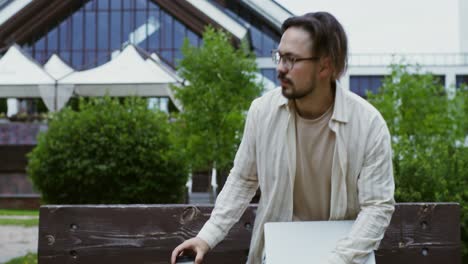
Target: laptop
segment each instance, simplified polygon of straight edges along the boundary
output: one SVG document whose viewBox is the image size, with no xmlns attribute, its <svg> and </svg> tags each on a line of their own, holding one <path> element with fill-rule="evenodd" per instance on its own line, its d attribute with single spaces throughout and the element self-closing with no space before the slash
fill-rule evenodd
<svg viewBox="0 0 468 264">
<path fill-rule="evenodd" d="M 346 236 L 350 231 L 354 221 L 315 221 L 311 222 L 286 222 L 266 223 L 264 228 L 265 236 L 265 264 L 300 263 L 325 263 L 330 253 L 335 247 L 338 241 Z M 369 256 L 365 264 L 375 264 L 375 257 L 373 251 Z"/>
</svg>

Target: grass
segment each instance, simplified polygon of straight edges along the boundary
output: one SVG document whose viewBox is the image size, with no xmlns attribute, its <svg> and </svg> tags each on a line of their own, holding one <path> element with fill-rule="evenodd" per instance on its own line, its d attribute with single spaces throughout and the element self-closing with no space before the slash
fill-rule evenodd
<svg viewBox="0 0 468 264">
<path fill-rule="evenodd" d="M 0 216 L 18 216 L 16 215 L 25 216 L 39 216 L 39 211 L 37 210 L 16 210 L 4 209 L 0 209 Z"/>
<path fill-rule="evenodd" d="M 37 254 L 29 253 L 26 255 L 21 257 L 15 258 L 5 263 L 6 264 L 37 264 Z"/>
<path fill-rule="evenodd" d="M 1 219 L 0 217 L 0 225 L 10 225 L 28 227 L 38 226 L 39 222 L 39 219 Z"/>
</svg>

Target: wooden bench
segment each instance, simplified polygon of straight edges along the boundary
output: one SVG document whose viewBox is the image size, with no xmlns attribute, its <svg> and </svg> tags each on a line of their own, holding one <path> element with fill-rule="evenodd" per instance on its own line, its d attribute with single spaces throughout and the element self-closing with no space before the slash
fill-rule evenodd
<svg viewBox="0 0 468 264">
<path fill-rule="evenodd" d="M 120 264 L 118 263 L 144 264 L 169 263 L 171 250 L 184 240 L 196 235 L 210 215 L 212 205 L 79 205 L 71 206 L 47 205 L 40 208 L 38 259 L 40 264 L 88 263 L 87 264 L 105 263 Z M 435 264 L 461 264 L 460 220 L 460 209 L 457 203 L 412 203 L 408 204 L 398 204 L 390 225 L 376 255 L 377 264 L 402 264 L 407 263 L 416 264 L 420 263 Z M 225 240 L 207 255 L 204 263 L 240 264 L 246 261 L 256 208 L 251 205 L 229 233 Z"/>
</svg>

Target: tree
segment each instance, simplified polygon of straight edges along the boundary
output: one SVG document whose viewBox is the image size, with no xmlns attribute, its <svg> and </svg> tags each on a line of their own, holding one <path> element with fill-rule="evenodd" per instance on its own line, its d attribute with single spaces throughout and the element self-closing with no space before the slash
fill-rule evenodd
<svg viewBox="0 0 468 264">
<path fill-rule="evenodd" d="M 208 27 L 203 34 L 203 44 L 200 48 L 192 46 L 185 40 L 182 50 L 184 57 L 180 60 L 178 70 L 181 77 L 186 80 L 184 86 L 178 87 L 173 87 L 176 97 L 184 107 L 178 117 L 179 135 L 181 146 L 185 147 L 187 158 L 188 156 L 193 170 L 205 170 L 211 168 L 223 171 L 229 168 L 240 140 L 246 112 L 252 100 L 260 94 L 262 88 L 256 81 L 257 68 L 254 56 L 248 50 L 243 42 L 238 50 L 232 46 L 230 36 L 225 32 Z"/>
<path fill-rule="evenodd" d="M 29 155 L 28 172 L 35 187 L 41 191 L 43 200 L 49 203 L 65 204 L 134 203 L 170 203 L 183 202 L 187 177 L 186 166 L 171 142 L 169 136 L 168 116 L 163 113 L 147 109 L 146 100 L 135 98 L 129 98 L 120 103 L 118 99 L 106 97 L 80 101 L 77 112 L 68 107 L 55 114 L 49 124 L 48 131 L 39 136 L 38 144 Z"/>
<path fill-rule="evenodd" d="M 459 202 L 462 208 L 461 224 L 462 228 L 462 238 L 464 245 L 464 264 L 468 259 L 468 146 L 464 143 L 468 133 L 468 91 L 464 89 L 458 89 L 456 95 L 453 99 L 446 92 L 443 86 L 430 74 L 422 74 L 419 69 L 406 65 L 393 65 L 391 75 L 385 79 L 383 85 L 378 94 L 368 94 L 369 101 L 379 109 L 387 123 L 392 137 L 393 159 L 396 187 L 396 199 L 400 202 L 429 202 L 433 201 L 444 202 Z"/>
</svg>

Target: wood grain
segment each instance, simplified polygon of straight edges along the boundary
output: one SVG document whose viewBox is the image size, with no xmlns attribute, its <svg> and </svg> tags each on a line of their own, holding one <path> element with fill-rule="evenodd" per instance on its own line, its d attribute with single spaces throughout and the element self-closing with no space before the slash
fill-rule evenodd
<svg viewBox="0 0 468 264">
<path fill-rule="evenodd" d="M 212 205 L 92 205 L 58 206 L 41 206 L 40 215 L 38 258 L 39 264 L 72 263 L 169 263 L 170 253 L 181 242 L 196 235 L 208 218 L 212 209 Z M 461 264 L 460 229 L 460 206 L 452 203 L 423 203 L 419 204 L 398 204 L 390 225 L 376 255 L 377 264 L 397 263 Z M 246 211 L 239 222 L 234 226 L 224 241 L 208 254 L 204 263 L 245 263 L 248 252 L 256 207 L 251 205 Z"/>
</svg>

